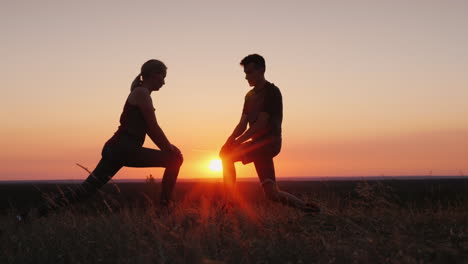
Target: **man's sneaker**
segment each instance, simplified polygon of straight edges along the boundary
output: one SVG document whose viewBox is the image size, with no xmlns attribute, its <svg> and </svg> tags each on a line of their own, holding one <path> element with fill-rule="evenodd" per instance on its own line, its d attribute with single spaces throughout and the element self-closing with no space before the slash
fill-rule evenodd
<svg viewBox="0 0 468 264">
<path fill-rule="evenodd" d="M 320 207 L 315 203 L 311 202 L 307 203 L 306 203 L 304 207 L 301 208 L 302 211 L 306 213 L 320 213 L 321 211 Z"/>
<path fill-rule="evenodd" d="M 29 220 L 28 214 L 26 213 L 22 213 L 17 215 L 16 214 L 15 219 L 17 224 L 23 224 L 28 222 Z"/>
</svg>

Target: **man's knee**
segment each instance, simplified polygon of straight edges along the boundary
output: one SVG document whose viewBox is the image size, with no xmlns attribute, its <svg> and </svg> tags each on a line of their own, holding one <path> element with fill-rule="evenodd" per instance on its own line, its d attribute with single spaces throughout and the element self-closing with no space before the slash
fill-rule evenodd
<svg viewBox="0 0 468 264">
<path fill-rule="evenodd" d="M 234 161 L 233 156 L 228 153 L 222 153 L 219 155 L 222 162 L 223 163 L 233 163 Z"/>
<path fill-rule="evenodd" d="M 224 161 L 227 160 L 229 160 L 230 156 L 230 155 L 229 151 L 225 149 L 221 149 L 220 153 L 219 154 L 220 159 Z"/>
<path fill-rule="evenodd" d="M 223 164 L 226 163 L 233 163 L 244 160 L 243 156 L 239 155 L 239 153 L 232 151 L 226 150 L 228 151 L 221 151 L 219 155 L 220 159 L 221 159 Z"/>
</svg>

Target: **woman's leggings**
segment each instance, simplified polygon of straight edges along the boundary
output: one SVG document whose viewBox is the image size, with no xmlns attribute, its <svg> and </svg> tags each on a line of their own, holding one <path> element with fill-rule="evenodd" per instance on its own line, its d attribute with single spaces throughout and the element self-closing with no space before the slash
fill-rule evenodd
<svg viewBox="0 0 468 264">
<path fill-rule="evenodd" d="M 97 191 L 101 187 L 109 181 L 123 166 L 130 167 L 162 167 L 166 168 L 162 179 L 161 203 L 166 204 L 170 201 L 171 197 L 183 159 L 181 154 L 176 153 L 146 148 L 142 147 L 115 145 L 106 144 L 103 148 L 102 153 L 102 157 L 97 166 L 84 182 L 75 190 L 63 193 L 63 194 L 52 199 L 38 209 L 39 216 L 47 215 L 49 212 L 65 206 L 69 204 L 85 200 Z"/>
</svg>

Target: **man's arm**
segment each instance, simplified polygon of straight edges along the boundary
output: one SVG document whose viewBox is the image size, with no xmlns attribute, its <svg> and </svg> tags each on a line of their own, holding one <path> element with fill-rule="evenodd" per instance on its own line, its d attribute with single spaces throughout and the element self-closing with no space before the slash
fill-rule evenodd
<svg viewBox="0 0 468 264">
<path fill-rule="evenodd" d="M 241 136 L 236 139 L 234 143 L 236 144 L 240 144 L 248 140 L 257 134 L 262 132 L 266 129 L 268 125 L 268 121 L 270 117 L 268 113 L 266 112 L 260 112 L 256 122 L 245 131 Z"/>
<path fill-rule="evenodd" d="M 270 118 L 274 118 L 274 116 L 282 116 L 282 96 L 280 91 L 276 88 L 276 89 L 272 90 L 267 93 L 265 97 L 264 108 L 259 114 L 255 123 L 251 125 L 247 131 L 239 137 L 237 138 L 235 143 L 241 143 L 255 137 L 259 137 L 263 135 L 269 129 Z"/>
<path fill-rule="evenodd" d="M 238 124 L 235 128 L 231 135 L 228 138 L 225 144 L 226 145 L 232 144 L 236 139 L 238 137 L 246 130 L 248 121 L 247 119 L 247 115 L 243 114 L 242 114 L 241 118 Z"/>
</svg>

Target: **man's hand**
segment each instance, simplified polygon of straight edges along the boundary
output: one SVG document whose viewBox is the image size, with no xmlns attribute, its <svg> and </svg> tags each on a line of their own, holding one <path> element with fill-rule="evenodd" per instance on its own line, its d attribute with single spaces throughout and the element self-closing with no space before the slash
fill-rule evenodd
<svg viewBox="0 0 468 264">
<path fill-rule="evenodd" d="M 234 142 L 236 138 L 232 136 L 230 136 L 227 140 L 225 144 L 223 145 L 227 146 L 225 145 L 230 145 Z"/>
<path fill-rule="evenodd" d="M 219 154 L 220 157 L 226 156 L 226 154 L 230 153 L 233 149 L 240 145 L 242 142 L 239 141 L 234 138 L 229 138 L 225 144 L 222 147 Z"/>
</svg>

